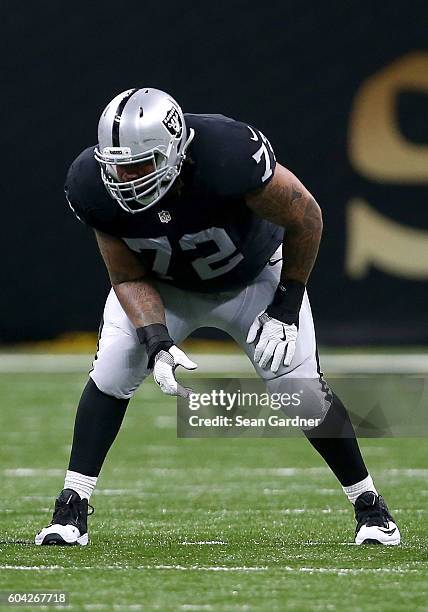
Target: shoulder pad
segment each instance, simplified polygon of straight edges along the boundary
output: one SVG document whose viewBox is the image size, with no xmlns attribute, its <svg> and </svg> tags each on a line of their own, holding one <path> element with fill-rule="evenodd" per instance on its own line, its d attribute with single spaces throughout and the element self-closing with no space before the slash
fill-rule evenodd
<svg viewBox="0 0 428 612">
<path fill-rule="evenodd" d="M 79 220 L 96 229 L 110 233 L 118 213 L 117 206 L 106 190 L 101 178 L 99 165 L 93 156 L 94 147 L 89 147 L 78 156 L 71 165 L 68 171 L 64 188 L 69 206 Z"/>
<path fill-rule="evenodd" d="M 195 128 L 195 138 L 189 149 L 189 155 L 195 163 L 196 179 L 210 192 L 223 197 L 232 196 L 240 196 L 261 188 L 268 183 L 274 173 L 276 162 L 273 149 L 267 138 L 257 129 L 247 124 L 219 115 L 189 115 L 185 115 L 187 126 Z"/>
</svg>

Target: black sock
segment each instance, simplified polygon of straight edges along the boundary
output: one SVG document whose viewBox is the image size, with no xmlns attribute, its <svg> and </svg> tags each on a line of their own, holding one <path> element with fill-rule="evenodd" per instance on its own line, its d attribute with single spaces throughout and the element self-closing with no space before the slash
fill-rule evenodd
<svg viewBox="0 0 428 612">
<path fill-rule="evenodd" d="M 107 453 L 117 435 L 124 417 L 129 400 L 116 398 L 105 394 L 99 390 L 91 378 L 90 378 L 82 394 L 77 411 L 75 422 L 72 448 L 68 469 L 89 476 L 98 476 Z"/>
<path fill-rule="evenodd" d="M 333 393 L 333 402 L 323 422 L 317 427 L 303 432 L 309 441 L 330 467 L 342 486 L 349 486 L 362 480 L 368 476 L 368 472 L 361 454 L 352 423 L 344 406 L 339 398 Z"/>
</svg>

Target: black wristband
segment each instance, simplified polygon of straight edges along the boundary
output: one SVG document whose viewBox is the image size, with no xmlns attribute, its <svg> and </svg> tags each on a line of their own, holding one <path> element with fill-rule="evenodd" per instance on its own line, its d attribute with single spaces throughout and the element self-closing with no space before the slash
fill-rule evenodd
<svg viewBox="0 0 428 612">
<path fill-rule="evenodd" d="M 166 327 L 164 324 L 153 324 L 146 326 L 137 328 L 136 330 L 140 343 L 144 345 L 146 349 L 148 357 L 148 368 L 152 369 L 154 364 L 154 360 L 159 351 L 164 350 L 168 350 L 174 343 L 170 336 Z"/>
<path fill-rule="evenodd" d="M 282 283 L 280 283 L 275 293 L 273 301 L 266 310 L 266 313 L 270 316 L 288 324 L 294 324 L 298 325 L 300 310 L 305 290 L 305 285 L 299 281 L 291 280 L 287 280 Z"/>
</svg>

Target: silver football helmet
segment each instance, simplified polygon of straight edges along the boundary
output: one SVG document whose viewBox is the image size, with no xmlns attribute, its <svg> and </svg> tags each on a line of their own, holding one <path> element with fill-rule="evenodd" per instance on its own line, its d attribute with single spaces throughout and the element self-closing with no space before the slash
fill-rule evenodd
<svg viewBox="0 0 428 612">
<path fill-rule="evenodd" d="M 124 91 L 114 98 L 104 110 L 99 121 L 98 132 L 99 143 L 94 152 L 95 159 L 100 163 L 102 179 L 109 193 L 126 212 L 137 213 L 147 209 L 157 203 L 172 186 L 180 171 L 188 147 L 194 136 L 194 130 L 190 129 L 188 134 L 182 111 L 176 101 L 165 92 L 152 88 L 143 88 Z M 145 163 L 151 163 L 153 170 L 144 176 L 124 182 L 120 182 L 116 166 Z"/>
</svg>

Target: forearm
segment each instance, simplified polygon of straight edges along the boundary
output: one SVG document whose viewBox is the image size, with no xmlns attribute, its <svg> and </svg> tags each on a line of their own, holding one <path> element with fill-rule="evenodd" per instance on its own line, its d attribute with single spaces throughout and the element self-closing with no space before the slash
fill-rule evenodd
<svg viewBox="0 0 428 612">
<path fill-rule="evenodd" d="M 316 259 L 320 242 L 323 227 L 321 210 L 313 197 L 294 174 L 285 168 L 277 164 L 274 177 L 261 193 L 254 194 L 247 197 L 247 203 L 255 212 L 264 218 L 284 228 L 285 232 L 283 246 L 283 262 L 280 281 L 272 302 L 266 312 L 272 317 L 289 324 L 298 323 L 299 313 L 306 285 Z"/>
<path fill-rule="evenodd" d="M 144 345 L 147 356 L 147 364 L 150 369 L 154 366 L 156 355 L 162 350 L 168 351 L 173 345 L 173 341 L 169 334 L 165 324 L 165 312 L 162 299 L 145 267 L 133 251 L 119 238 L 101 232 L 96 230 L 96 237 L 102 256 L 107 268 L 111 284 L 124 311 L 135 328 L 140 343 Z"/>
<path fill-rule="evenodd" d="M 307 199 L 301 203 L 302 215 L 298 222 L 289 225 L 285 229 L 283 245 L 283 262 L 279 284 L 273 300 L 267 311 L 269 315 L 282 321 L 298 324 L 299 314 L 304 295 L 306 285 L 317 257 L 322 231 L 322 219 L 320 210 L 314 199 L 309 194 L 305 196 L 296 194 L 296 198 Z"/>
<path fill-rule="evenodd" d="M 154 324 L 165 324 L 165 314 L 162 299 L 141 261 L 126 245 L 120 238 L 114 237 L 99 231 L 95 231 L 97 242 L 108 272 L 111 284 L 123 309 L 136 329 Z"/>
<path fill-rule="evenodd" d="M 277 164 L 274 177 L 261 193 L 252 194 L 247 197 L 247 203 L 258 215 L 286 229 L 283 247 L 283 265 L 281 280 L 290 279 L 306 284 L 316 259 L 322 232 L 322 216 L 320 208 L 314 198 L 295 175 L 281 165 Z"/>
<path fill-rule="evenodd" d="M 309 195 L 304 196 L 295 191 L 295 199 L 302 201 L 296 204 L 300 207 L 301 214 L 296 222 L 285 228 L 285 232 L 283 244 L 283 265 L 281 273 L 281 281 L 294 280 L 306 285 L 311 272 L 317 257 L 323 226 L 321 212 L 315 200 Z"/>
<path fill-rule="evenodd" d="M 161 296 L 149 278 L 144 277 L 143 279 L 122 282 L 113 284 L 113 288 L 121 305 L 128 317 L 136 328 L 144 327 L 154 324 L 165 324 L 165 311 Z"/>
<path fill-rule="evenodd" d="M 144 345 L 147 353 L 148 361 L 148 367 L 153 369 L 155 357 L 160 350 L 167 350 L 173 345 L 173 341 L 169 334 L 165 324 L 165 312 L 163 303 L 160 295 L 150 280 L 146 276 L 142 279 L 127 281 L 113 284 L 114 290 L 123 309 L 135 327 L 139 341 Z"/>
</svg>

